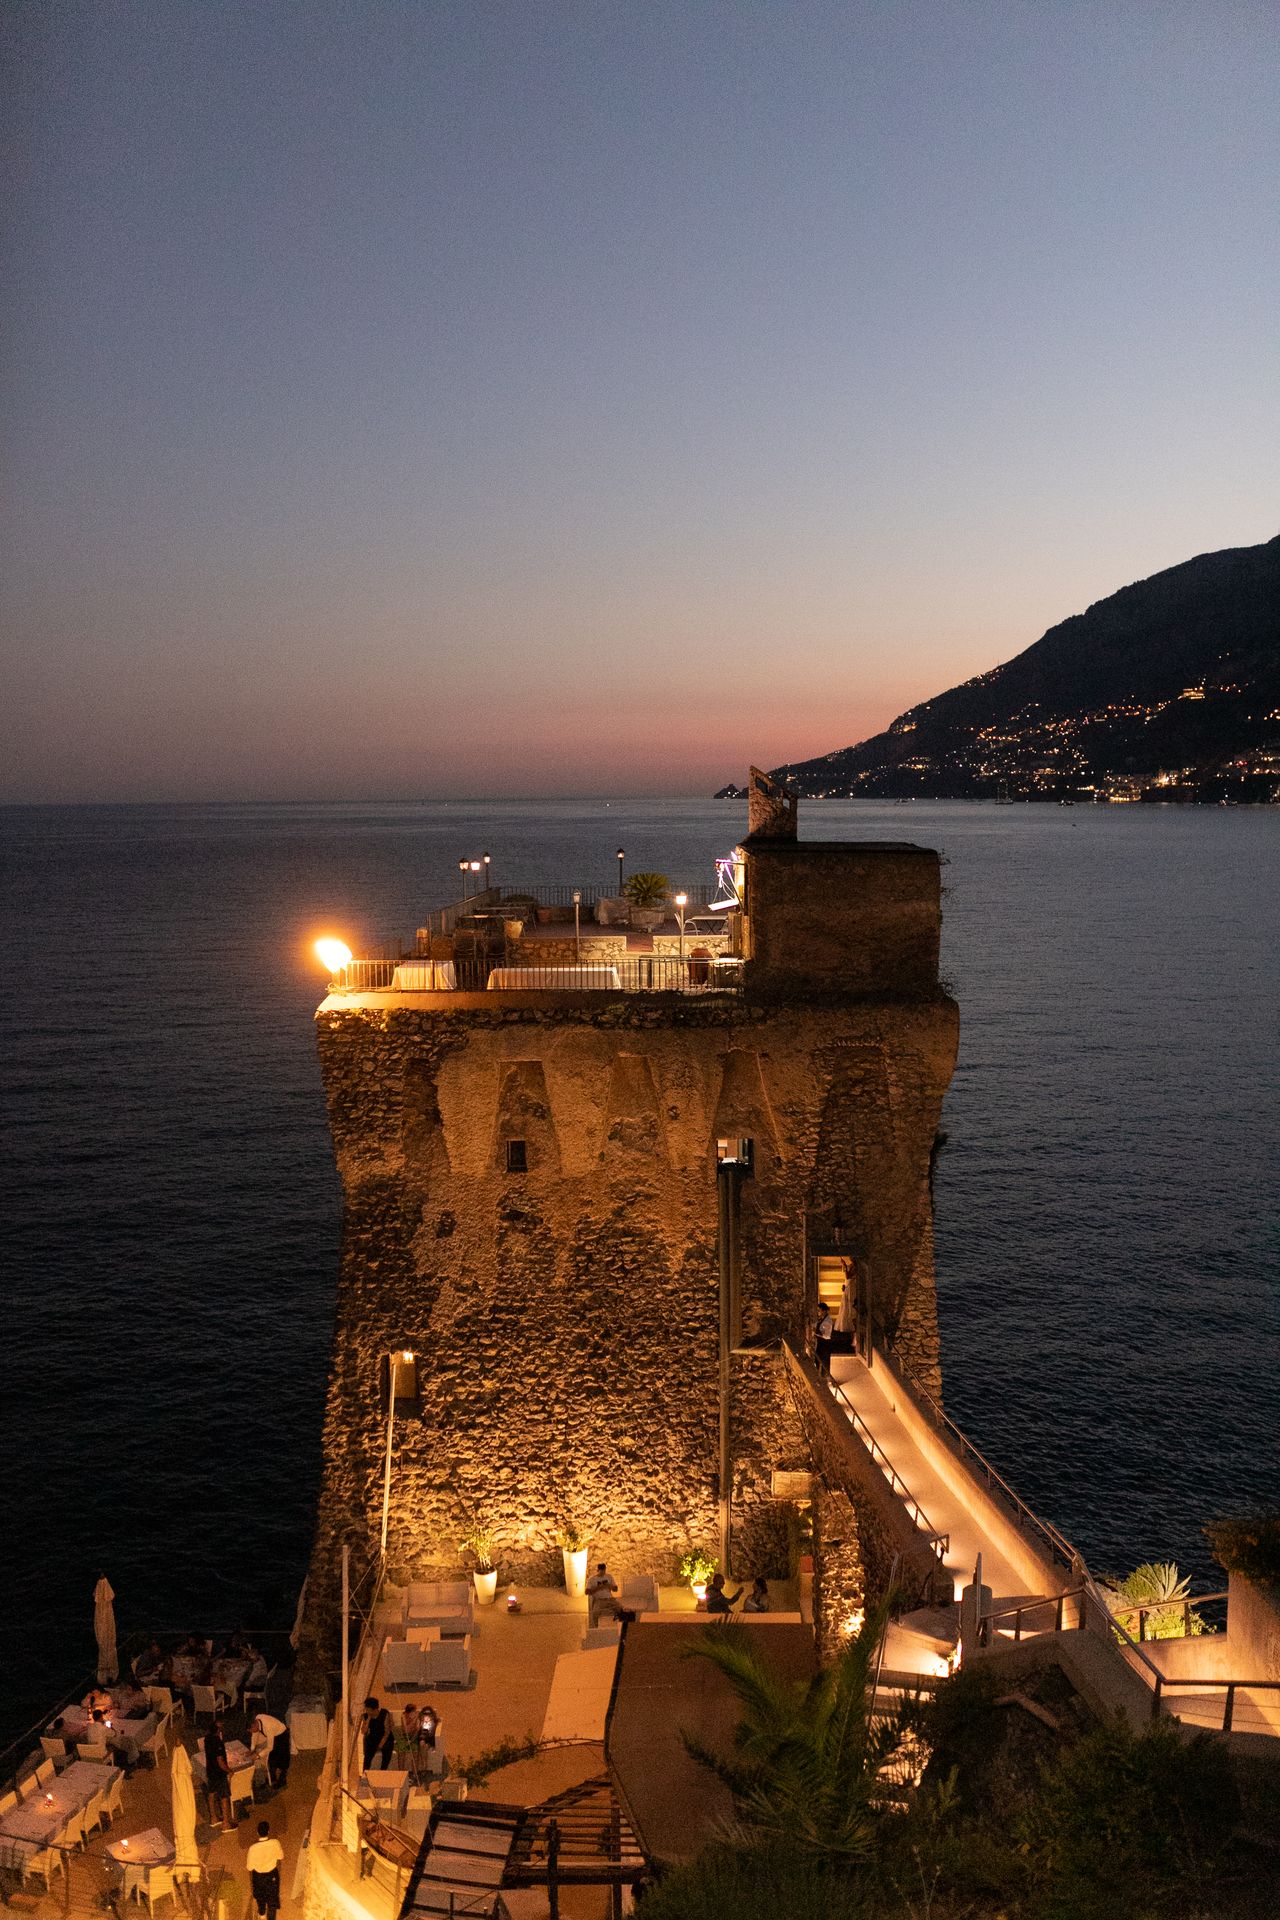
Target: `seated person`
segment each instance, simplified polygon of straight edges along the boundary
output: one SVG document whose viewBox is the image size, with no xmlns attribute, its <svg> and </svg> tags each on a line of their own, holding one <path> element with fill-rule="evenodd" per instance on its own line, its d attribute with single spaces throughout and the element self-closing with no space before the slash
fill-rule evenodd
<svg viewBox="0 0 1280 1920">
<path fill-rule="evenodd" d="M 427 1703 L 421 1711 L 419 1737 L 422 1745 L 429 1749 L 435 1749 L 437 1729 L 439 1725 L 439 1717 L 433 1706 Z"/>
<path fill-rule="evenodd" d="M 756 1578 L 743 1606 L 744 1613 L 763 1614 L 770 1612 L 770 1601 L 767 1583 L 763 1578 Z"/>
<path fill-rule="evenodd" d="M 134 1664 L 134 1675 L 142 1686 L 155 1682 L 165 1664 L 165 1657 L 157 1641 L 153 1638 Z"/>
<path fill-rule="evenodd" d="M 246 1643 L 242 1649 L 240 1658 L 249 1661 L 249 1670 L 245 1677 L 244 1686 L 249 1689 L 261 1688 L 265 1683 L 268 1673 L 268 1664 L 264 1656 L 250 1644 Z"/>
<path fill-rule="evenodd" d="M 602 1618 L 615 1618 L 617 1612 L 615 1597 L 618 1591 L 618 1584 L 615 1578 L 609 1573 L 605 1562 L 599 1562 L 595 1571 L 586 1582 L 585 1590 L 588 1600 L 589 1628 L 594 1629 Z"/>
<path fill-rule="evenodd" d="M 708 1614 L 725 1616 L 729 1614 L 732 1608 L 742 1596 L 743 1588 L 739 1589 L 737 1593 L 730 1595 L 725 1591 L 725 1579 L 723 1573 L 717 1572 L 712 1577 L 707 1589 L 705 1605 Z"/>
<path fill-rule="evenodd" d="M 113 1701 L 111 1693 L 99 1684 L 86 1694 L 81 1703 L 93 1716 L 100 1718 L 112 1709 Z"/>
</svg>

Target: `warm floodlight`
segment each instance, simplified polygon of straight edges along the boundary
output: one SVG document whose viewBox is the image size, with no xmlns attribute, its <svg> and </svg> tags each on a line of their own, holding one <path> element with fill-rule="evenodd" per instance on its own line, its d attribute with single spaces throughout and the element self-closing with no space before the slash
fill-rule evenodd
<svg viewBox="0 0 1280 1920">
<path fill-rule="evenodd" d="M 327 967 L 331 974 L 336 975 L 349 965 L 353 957 L 350 949 L 339 939 L 326 937 L 315 941 L 314 950 L 323 964 Z"/>
</svg>

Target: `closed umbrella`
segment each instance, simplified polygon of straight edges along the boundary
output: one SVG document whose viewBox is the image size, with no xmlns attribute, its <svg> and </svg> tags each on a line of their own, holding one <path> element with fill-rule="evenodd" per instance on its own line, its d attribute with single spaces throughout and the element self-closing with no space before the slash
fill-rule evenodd
<svg viewBox="0 0 1280 1920">
<path fill-rule="evenodd" d="M 97 1581 L 94 1593 L 94 1627 L 98 1650 L 97 1678 L 100 1685 L 118 1680 L 119 1670 L 116 1638 L 116 1626 L 113 1606 L 114 1596 L 113 1590 L 105 1576 Z"/>
<path fill-rule="evenodd" d="M 200 1864 L 196 1840 L 196 1801 L 190 1756 L 185 1746 L 178 1742 L 174 1747 L 171 1772 L 171 1797 L 175 1852 L 175 1875 L 181 1876 L 185 1869 L 188 1877 Z"/>
</svg>

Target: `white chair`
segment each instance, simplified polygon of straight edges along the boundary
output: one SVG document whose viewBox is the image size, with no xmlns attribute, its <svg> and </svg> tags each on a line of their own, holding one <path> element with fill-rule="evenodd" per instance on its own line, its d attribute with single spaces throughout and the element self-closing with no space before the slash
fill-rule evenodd
<svg viewBox="0 0 1280 1920">
<path fill-rule="evenodd" d="M 40 1785 L 45 1786 L 53 1779 L 55 1772 L 54 1759 L 47 1755 L 36 1768 L 35 1778 Z"/>
<path fill-rule="evenodd" d="M 58 1836 L 58 1843 L 64 1850 L 73 1851 L 84 1846 L 86 1839 L 84 1810 L 80 1810 L 69 1817 Z"/>
<path fill-rule="evenodd" d="M 258 1701 L 265 1708 L 267 1701 L 267 1693 L 277 1669 L 273 1664 L 268 1670 L 264 1678 L 260 1683 L 253 1685 L 246 1683 L 242 1691 L 241 1704 L 248 1717 L 250 1701 Z"/>
<path fill-rule="evenodd" d="M 66 1764 L 69 1758 L 65 1740 L 44 1734 L 41 1738 L 41 1747 L 55 1767 Z"/>
<path fill-rule="evenodd" d="M 50 1889 L 52 1876 L 56 1872 L 66 1873 L 65 1861 L 62 1853 L 57 1847 L 51 1847 L 28 1856 L 21 1871 L 24 1882 L 29 1877 L 40 1877 L 44 1882 L 47 1893 Z"/>
<path fill-rule="evenodd" d="M 150 1912 L 154 1913 L 157 1900 L 169 1896 L 176 1897 L 174 1884 L 173 1869 L 168 1866 L 153 1865 L 148 1868 L 145 1881 L 140 1889 L 145 1896 Z"/>
<path fill-rule="evenodd" d="M 103 1812 L 103 1807 L 110 1783 L 105 1783 L 92 1796 L 83 1810 L 83 1829 L 86 1840 L 92 1832 L 105 1829 L 107 1822 Z"/>
<path fill-rule="evenodd" d="M 429 1660 L 433 1649 L 426 1649 L 406 1642 L 389 1639 L 384 1646 L 382 1657 L 383 1686 L 389 1691 L 401 1688 L 420 1690 L 431 1683 L 427 1677 Z"/>
<path fill-rule="evenodd" d="M 97 1742 L 91 1740 L 86 1742 L 76 1742 L 76 1750 L 79 1760 L 103 1764 L 107 1763 L 109 1757 L 105 1741 Z"/>
<path fill-rule="evenodd" d="M 168 1686 L 150 1685 L 145 1689 L 152 1708 L 170 1718 L 186 1719 L 185 1703 L 180 1697 L 176 1697 Z"/>
<path fill-rule="evenodd" d="M 150 1755 L 153 1767 L 158 1766 L 159 1754 L 168 1752 L 168 1740 L 170 1719 L 170 1715 L 161 1715 L 154 1731 L 149 1738 L 141 1743 L 138 1753 Z"/>
<path fill-rule="evenodd" d="M 111 1781 L 104 1794 L 100 1811 L 105 1816 L 108 1823 L 113 1826 L 115 1815 L 122 1810 L 122 1799 L 125 1780 L 125 1772 L 113 1768 Z"/>
<path fill-rule="evenodd" d="M 436 1625 L 444 1633 L 460 1635 L 470 1633 L 474 1625 L 474 1591 L 469 1581 L 415 1582 L 407 1586 L 404 1603 L 403 1625 Z"/>
<path fill-rule="evenodd" d="M 231 1802 L 233 1814 L 238 1803 L 245 1801 L 254 1802 L 254 1783 L 256 1772 L 256 1760 L 243 1766 L 232 1770 L 229 1777 L 228 1796 Z"/>
<path fill-rule="evenodd" d="M 192 1686 L 193 1717 L 198 1720 L 203 1714 L 213 1719 L 221 1710 L 223 1698 L 214 1686 L 198 1684 Z"/>
<path fill-rule="evenodd" d="M 646 1574 L 631 1574 L 623 1577 L 617 1603 L 621 1609 L 638 1612 L 659 1612 L 659 1598 L 657 1584 L 653 1576 Z"/>
<path fill-rule="evenodd" d="M 459 1639 L 443 1639 L 434 1646 L 423 1651 L 422 1658 L 426 1664 L 427 1676 L 425 1684 L 429 1686 L 456 1686 L 465 1688 L 469 1683 L 471 1670 L 470 1635 Z"/>
</svg>

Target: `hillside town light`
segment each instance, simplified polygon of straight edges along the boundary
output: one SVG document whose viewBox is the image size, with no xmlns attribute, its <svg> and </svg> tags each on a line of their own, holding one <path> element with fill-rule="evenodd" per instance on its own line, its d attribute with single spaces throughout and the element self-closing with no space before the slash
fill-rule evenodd
<svg viewBox="0 0 1280 1920">
<path fill-rule="evenodd" d="M 679 957 L 683 962 L 685 949 L 685 913 L 688 902 L 688 895 L 682 891 L 674 896 L 674 903 L 676 908 L 679 927 Z"/>
<path fill-rule="evenodd" d="M 314 950 L 322 963 L 328 970 L 331 976 L 335 977 L 342 973 L 352 960 L 352 952 L 341 940 L 331 937 L 323 937 L 314 942 Z"/>
<path fill-rule="evenodd" d="M 387 1354 L 388 1369 L 387 1384 L 388 1399 L 386 1443 L 381 1528 L 381 1558 L 384 1565 L 386 1561 L 391 1483 L 394 1418 L 397 1395 L 397 1370 L 398 1366 L 411 1367 L 415 1359 L 414 1350 L 404 1349 Z"/>
<path fill-rule="evenodd" d="M 572 895 L 574 907 L 575 937 L 575 963 L 580 962 L 580 911 L 582 896 L 580 888 L 575 888 Z"/>
</svg>

